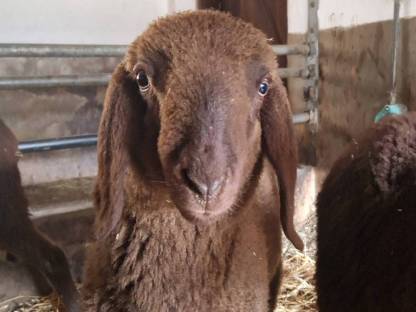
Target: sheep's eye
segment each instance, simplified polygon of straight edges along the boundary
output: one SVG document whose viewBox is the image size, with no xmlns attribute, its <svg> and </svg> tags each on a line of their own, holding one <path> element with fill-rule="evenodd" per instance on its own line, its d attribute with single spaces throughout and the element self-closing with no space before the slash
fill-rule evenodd
<svg viewBox="0 0 416 312">
<path fill-rule="evenodd" d="M 267 93 L 269 89 L 269 85 L 266 81 L 262 81 L 264 82 L 260 83 L 259 87 L 258 92 L 260 96 L 265 96 Z"/>
<path fill-rule="evenodd" d="M 149 90 L 150 86 L 150 83 L 148 78 L 145 72 L 143 71 L 141 71 L 137 74 L 136 79 L 136 80 L 138 84 L 139 88 L 141 92 L 145 92 Z"/>
</svg>

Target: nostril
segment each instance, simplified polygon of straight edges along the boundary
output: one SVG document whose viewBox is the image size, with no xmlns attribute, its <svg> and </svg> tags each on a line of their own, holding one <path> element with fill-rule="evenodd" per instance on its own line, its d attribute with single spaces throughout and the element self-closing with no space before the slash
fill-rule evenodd
<svg viewBox="0 0 416 312">
<path fill-rule="evenodd" d="M 208 185 L 199 181 L 191 176 L 188 171 L 189 170 L 183 169 L 182 172 L 182 177 L 185 183 L 190 190 L 199 195 L 203 197 L 206 197 L 208 192 Z"/>
<path fill-rule="evenodd" d="M 217 195 L 222 188 L 226 178 L 222 177 L 207 183 L 202 182 L 199 178 L 195 177 L 190 171 L 186 169 L 181 169 L 181 175 L 183 180 L 185 184 L 190 190 L 206 200 L 213 197 Z"/>
<path fill-rule="evenodd" d="M 224 181 L 224 179 L 222 178 L 220 179 L 218 179 L 212 182 L 209 189 L 210 189 L 209 192 L 211 196 L 214 196 L 220 189 Z"/>
</svg>

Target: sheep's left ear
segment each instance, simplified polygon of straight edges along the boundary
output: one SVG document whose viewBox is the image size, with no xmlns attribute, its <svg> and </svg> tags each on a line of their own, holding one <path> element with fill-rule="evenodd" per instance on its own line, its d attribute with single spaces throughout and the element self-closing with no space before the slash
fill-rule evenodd
<svg viewBox="0 0 416 312">
<path fill-rule="evenodd" d="M 267 95 L 265 96 L 263 106 L 261 110 L 262 140 L 262 147 L 270 161 L 276 173 L 279 182 L 280 204 L 280 216 L 283 230 L 286 236 L 298 250 L 303 250 L 304 244 L 294 228 L 294 197 L 297 171 L 297 150 L 293 127 L 291 111 L 287 96 L 286 90 L 280 78 L 277 76 Z"/>
</svg>

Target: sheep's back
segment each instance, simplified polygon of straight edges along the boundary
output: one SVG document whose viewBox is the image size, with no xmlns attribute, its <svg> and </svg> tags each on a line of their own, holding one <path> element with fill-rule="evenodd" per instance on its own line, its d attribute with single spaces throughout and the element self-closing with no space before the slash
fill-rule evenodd
<svg viewBox="0 0 416 312">
<path fill-rule="evenodd" d="M 17 163 L 17 155 L 18 147 L 17 139 L 8 127 L 0 120 L 0 247 L 5 248 L 5 244 L 7 244 L 11 241 L 10 237 L 16 235 L 22 225 L 30 222 L 27 213 L 27 202 L 21 183 L 21 179 Z"/>
<path fill-rule="evenodd" d="M 416 311 L 416 251 L 414 247 L 416 243 L 416 167 L 416 119 L 414 114 L 409 115 L 388 120 L 370 130 L 368 135 L 351 146 L 335 164 L 324 183 L 317 202 L 318 226 L 318 244 L 317 279 L 318 299 L 321 311 Z"/>
</svg>

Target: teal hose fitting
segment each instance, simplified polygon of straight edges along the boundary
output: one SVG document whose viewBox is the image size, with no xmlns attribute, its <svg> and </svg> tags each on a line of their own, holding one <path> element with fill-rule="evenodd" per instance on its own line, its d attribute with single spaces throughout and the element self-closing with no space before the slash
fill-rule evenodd
<svg viewBox="0 0 416 312">
<path fill-rule="evenodd" d="M 400 115 L 405 114 L 408 110 L 406 106 L 402 104 L 394 103 L 390 103 L 392 104 L 385 105 L 382 110 L 377 113 L 374 119 L 374 122 L 378 123 L 379 122 L 384 118 L 391 115 Z"/>
</svg>

